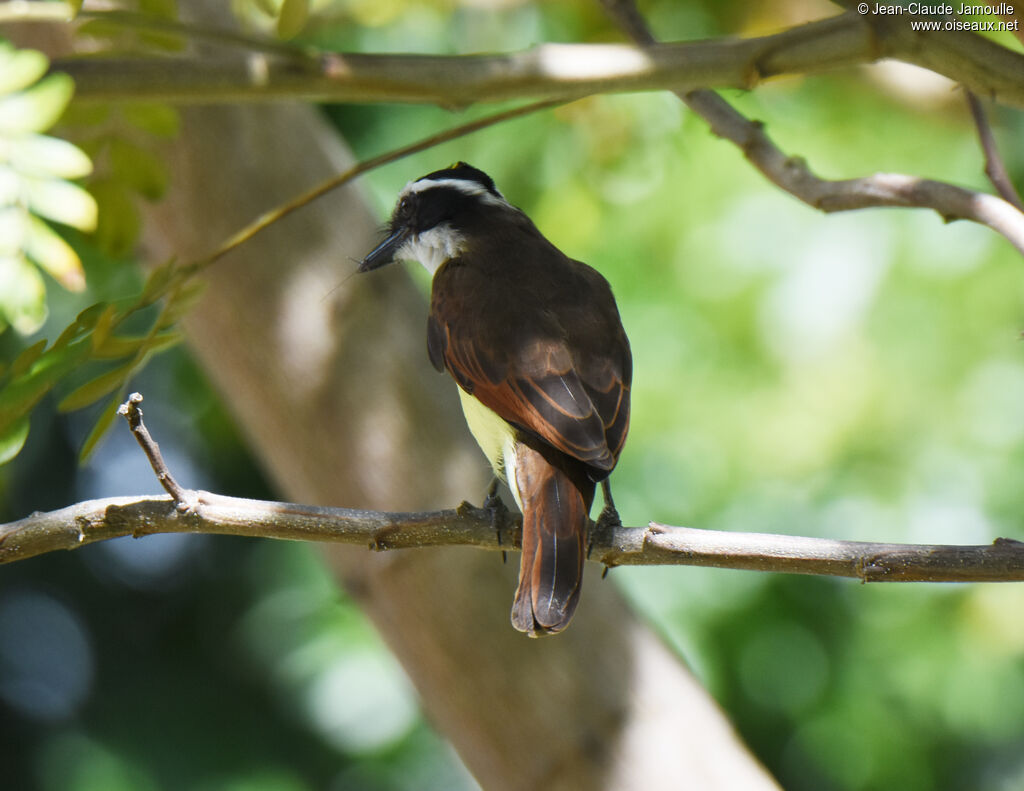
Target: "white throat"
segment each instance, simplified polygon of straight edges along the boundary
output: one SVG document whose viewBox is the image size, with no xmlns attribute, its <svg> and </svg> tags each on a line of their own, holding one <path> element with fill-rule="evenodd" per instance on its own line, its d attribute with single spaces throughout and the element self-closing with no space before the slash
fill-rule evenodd
<svg viewBox="0 0 1024 791">
<path fill-rule="evenodd" d="M 460 254 L 465 248 L 465 236 L 446 224 L 442 224 L 421 233 L 412 235 L 402 246 L 397 253 L 397 257 L 417 260 L 433 275 L 442 264 Z"/>
</svg>

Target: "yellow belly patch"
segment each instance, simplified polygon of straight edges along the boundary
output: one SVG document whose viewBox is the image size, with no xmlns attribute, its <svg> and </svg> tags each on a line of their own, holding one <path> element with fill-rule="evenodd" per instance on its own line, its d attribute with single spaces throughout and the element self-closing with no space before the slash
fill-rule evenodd
<svg viewBox="0 0 1024 791">
<path fill-rule="evenodd" d="M 496 475 L 508 483 L 513 496 L 521 507 L 518 487 L 514 479 L 515 461 L 515 434 L 511 425 L 471 395 L 458 386 L 459 394 L 465 418 L 471 432 L 487 458 Z"/>
</svg>

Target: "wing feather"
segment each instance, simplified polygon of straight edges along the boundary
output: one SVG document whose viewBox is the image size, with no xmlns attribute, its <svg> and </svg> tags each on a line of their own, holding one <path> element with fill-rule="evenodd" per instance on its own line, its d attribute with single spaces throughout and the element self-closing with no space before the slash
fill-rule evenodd
<svg viewBox="0 0 1024 791">
<path fill-rule="evenodd" d="M 460 387 L 511 424 L 588 466 L 592 480 L 600 480 L 612 470 L 622 449 L 628 428 L 631 363 L 629 348 L 608 284 L 596 271 L 565 258 L 562 263 L 572 276 L 571 288 L 539 290 L 523 290 L 523 276 L 501 284 L 483 282 L 495 272 L 484 272 L 454 260 L 444 265 L 435 276 L 430 319 L 428 325 L 428 350 L 434 366 L 447 368 Z"/>
</svg>

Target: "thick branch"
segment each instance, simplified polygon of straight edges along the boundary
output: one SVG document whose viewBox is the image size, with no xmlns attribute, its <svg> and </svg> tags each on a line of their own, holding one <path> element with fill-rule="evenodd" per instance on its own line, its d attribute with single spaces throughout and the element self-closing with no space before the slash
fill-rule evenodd
<svg viewBox="0 0 1024 791">
<path fill-rule="evenodd" d="M 880 173 L 856 179 L 836 180 L 823 179 L 816 175 L 802 158 L 789 156 L 772 141 L 759 122 L 749 120 L 716 92 L 704 89 L 691 91 L 675 90 L 676 95 L 692 110 L 706 120 L 714 134 L 731 142 L 741 149 L 748 160 L 771 182 L 813 208 L 826 212 L 837 212 L 873 207 L 927 208 L 936 211 L 946 222 L 964 218 L 982 224 L 1003 235 L 1024 255 L 1024 214 L 1007 200 L 946 183 L 899 174 Z M 651 47 L 657 43 L 632 0 L 602 0 L 602 5 L 623 31 L 640 46 Z"/>
<path fill-rule="evenodd" d="M 254 52 L 248 58 L 201 58 L 69 59 L 54 61 L 53 68 L 73 75 L 78 99 L 109 101 L 138 99 L 186 102 L 209 102 L 299 99 L 341 102 L 414 102 L 459 107 L 482 101 L 501 101 L 523 97 L 567 99 L 595 93 L 666 89 L 685 91 L 709 87 L 751 88 L 766 77 L 812 73 L 869 62 L 888 57 L 927 67 L 995 100 L 1024 108 L 1024 57 L 978 35 L 961 32 L 914 33 L 904 18 L 866 18 L 852 12 L 769 36 L 663 44 L 651 47 L 584 44 L 544 44 L 519 54 L 439 56 L 371 54 L 335 54 L 283 57 Z"/>
<path fill-rule="evenodd" d="M 454 510 L 413 513 L 395 513 L 319 507 L 227 497 L 206 492 L 187 492 L 192 509 L 183 513 L 170 497 L 144 498 L 126 497 L 87 501 L 53 512 L 39 513 L 0 527 L 0 563 L 7 563 L 62 549 L 72 549 L 94 542 L 125 536 L 139 537 L 159 533 L 199 533 L 360 544 L 376 550 L 420 548 L 434 546 L 469 546 L 502 551 L 519 545 L 521 526 L 517 518 L 501 528 L 500 543 L 491 522 L 490 511 L 465 504 Z M 805 537 L 707 530 L 652 524 L 646 527 L 620 527 L 595 535 L 590 558 L 607 565 L 690 565 L 775 572 L 853 577 L 866 582 L 885 581 L 971 582 L 1024 581 L 1024 543 L 1001 538 L 985 546 L 911 545 L 846 541 Z"/>
</svg>

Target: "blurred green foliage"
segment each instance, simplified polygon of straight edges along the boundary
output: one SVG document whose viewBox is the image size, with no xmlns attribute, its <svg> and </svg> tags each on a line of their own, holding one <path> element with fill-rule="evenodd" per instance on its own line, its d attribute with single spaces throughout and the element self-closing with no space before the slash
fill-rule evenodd
<svg viewBox="0 0 1024 791">
<path fill-rule="evenodd" d="M 68 75 L 46 74 L 50 61 L 39 51 L 18 49 L 0 38 L 0 332 L 10 324 L 23 335 L 37 331 L 46 317 L 46 287 L 40 268 L 69 290 L 80 291 L 84 286 L 82 267 L 76 252 L 45 221 L 51 220 L 83 230 L 93 230 L 96 222 L 96 201 L 72 180 L 89 174 L 92 164 L 84 152 L 68 142 L 42 134 L 59 119 L 71 99 L 74 87 Z M 0 462 L 20 447 L 10 439 L 12 431 L 0 429 Z M 18 426 L 13 434 L 23 436 L 27 427 Z"/>
<path fill-rule="evenodd" d="M 653 520 L 711 528 L 886 541 L 985 543 L 1000 535 L 1024 539 L 1024 348 L 1024 277 L 1018 253 L 988 230 L 918 211 L 878 210 L 824 217 L 777 190 L 669 95 L 595 97 L 479 133 L 371 173 L 365 183 L 383 218 L 406 181 L 462 158 L 480 167 L 566 252 L 599 268 L 612 282 L 633 347 L 636 368 L 630 441 L 614 476 L 616 502 L 627 525 Z M 0 574 L 0 715 L 4 762 L 20 789 L 454 789 L 473 786 L 415 713 L 414 695 L 351 603 L 335 590 L 307 547 L 212 538 L 162 549 L 163 564 L 144 560 L 151 538 L 17 564 Z M 1019 586 L 858 585 L 854 582 L 690 568 L 616 569 L 611 575 L 714 693 L 760 759 L 788 790 L 921 789 L 1024 790 L 1024 589 Z M 885 66 L 769 85 L 728 97 L 822 175 L 841 179 L 889 169 L 987 190 L 979 147 L 960 95 L 918 71 Z M 270 2 L 268 19 L 314 44 L 347 49 L 434 52 L 514 50 L 547 40 L 606 41 L 618 38 L 594 2 L 472 4 L 351 0 L 298 22 Z M 143 372 L 167 401 L 149 413 L 179 415 L 157 437 L 186 436 L 178 452 L 193 464 L 191 484 L 232 494 L 268 495 L 222 409 L 182 352 L 174 350 Z M 16 464 L 0 471 L 0 506 L 6 519 L 73 501 L 103 461 L 75 473 L 72 461 L 88 422 L 50 412 Z M 663 38 L 694 38 L 767 30 L 800 20 L 801 5 L 655 1 L 640 5 Z M 484 112 L 411 107 L 331 107 L 326 110 L 360 156 L 369 156 Z M 21 601 L 81 663 L 80 674 L 32 675 L 32 652 L 14 651 L 10 601 Z M 78 241 L 95 301 L 126 293 L 123 270 Z M 992 118 L 1017 184 L 1024 184 L 1021 117 L 996 108 Z M 18 690 L 58 678 L 50 707 L 26 708 Z M 65 296 L 52 309 L 57 330 L 86 305 Z"/>
</svg>

